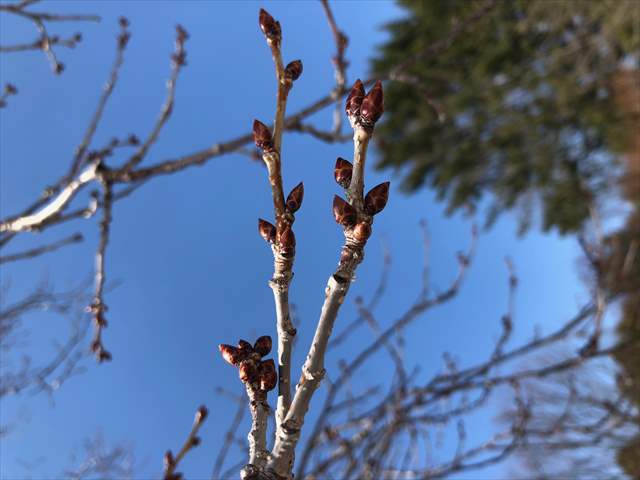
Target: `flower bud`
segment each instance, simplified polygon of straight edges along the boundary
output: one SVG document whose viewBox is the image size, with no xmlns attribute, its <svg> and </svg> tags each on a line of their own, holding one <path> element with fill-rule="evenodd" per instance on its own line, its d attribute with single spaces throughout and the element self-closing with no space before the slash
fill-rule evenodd
<svg viewBox="0 0 640 480">
<path fill-rule="evenodd" d="M 271 244 L 274 243 L 276 235 L 276 229 L 274 225 L 267 221 L 259 218 L 258 223 L 259 233 L 262 238 L 267 242 Z"/>
<path fill-rule="evenodd" d="M 240 339 L 238 343 L 238 347 L 243 353 L 248 354 L 252 352 L 253 348 L 251 344 L 247 341 L 242 339 Z"/>
<path fill-rule="evenodd" d="M 198 408 L 196 415 L 195 420 L 196 423 L 200 423 L 205 420 L 208 415 L 208 410 L 206 406 L 202 405 Z"/>
<path fill-rule="evenodd" d="M 296 243 L 295 236 L 292 229 L 289 225 L 285 225 L 281 231 L 277 233 L 277 243 L 279 247 L 281 254 L 286 258 L 294 257 L 295 252 L 295 247 Z"/>
<path fill-rule="evenodd" d="M 362 123 L 367 126 L 373 126 L 381 116 L 384 110 L 383 101 L 383 93 L 381 81 L 377 81 L 372 89 L 367 94 L 361 104 L 360 115 Z"/>
<path fill-rule="evenodd" d="M 218 347 L 220 352 L 222 355 L 223 359 L 233 366 L 237 366 L 240 361 L 242 356 L 240 350 L 233 346 L 225 344 L 220 344 Z"/>
<path fill-rule="evenodd" d="M 370 215 L 375 215 L 384 209 L 387 203 L 388 199 L 389 188 L 390 182 L 384 182 L 371 189 L 366 195 L 364 200 L 366 213 Z"/>
<path fill-rule="evenodd" d="M 244 382 L 254 383 L 257 379 L 258 369 L 254 361 L 249 360 L 245 360 L 240 363 L 239 372 L 239 378 Z"/>
<path fill-rule="evenodd" d="M 256 146 L 260 149 L 266 152 L 272 151 L 273 147 L 272 136 L 270 131 L 267 126 L 258 120 L 254 120 L 253 127 L 253 139 Z"/>
<path fill-rule="evenodd" d="M 303 71 L 303 65 L 301 60 L 296 60 L 289 63 L 285 68 L 284 72 L 285 78 L 294 81 L 299 78 Z"/>
<path fill-rule="evenodd" d="M 261 363 L 259 368 L 260 382 L 260 388 L 265 391 L 269 391 L 275 388 L 277 381 L 277 377 L 275 365 L 274 361 L 271 359 Z"/>
<path fill-rule="evenodd" d="M 175 460 L 171 451 L 172 450 L 167 450 L 167 451 L 164 456 L 164 461 L 165 469 L 169 469 L 175 465 Z"/>
<path fill-rule="evenodd" d="M 267 39 L 273 42 L 279 42 L 281 38 L 281 28 L 279 22 L 274 19 L 266 10 L 260 8 L 259 17 L 259 25 L 262 31 Z"/>
<path fill-rule="evenodd" d="M 339 196 L 335 195 L 333 203 L 333 212 L 336 222 L 346 227 L 353 225 L 356 222 L 357 214 L 356 210 L 347 202 Z"/>
<path fill-rule="evenodd" d="M 262 357 L 268 355 L 271 350 L 272 346 L 272 340 L 270 336 L 260 336 L 256 341 L 253 347 L 254 351 L 255 351 Z"/>
<path fill-rule="evenodd" d="M 301 181 L 289 194 L 286 200 L 286 206 L 287 210 L 291 213 L 295 213 L 300 207 L 302 203 L 304 195 L 304 186 Z"/>
<path fill-rule="evenodd" d="M 335 164 L 334 173 L 334 177 L 337 183 L 341 186 L 346 189 L 348 188 L 351 182 L 353 166 L 350 162 L 340 157 L 338 157 Z"/>
<path fill-rule="evenodd" d="M 366 222 L 360 222 L 354 227 L 353 234 L 354 238 L 359 242 L 364 243 L 367 241 L 371 234 L 371 225 Z"/>
<path fill-rule="evenodd" d="M 346 102 L 345 111 L 349 117 L 354 117 L 359 115 L 360 111 L 365 95 L 365 91 L 364 86 L 360 79 L 357 79 L 354 84 L 347 98 Z"/>
</svg>

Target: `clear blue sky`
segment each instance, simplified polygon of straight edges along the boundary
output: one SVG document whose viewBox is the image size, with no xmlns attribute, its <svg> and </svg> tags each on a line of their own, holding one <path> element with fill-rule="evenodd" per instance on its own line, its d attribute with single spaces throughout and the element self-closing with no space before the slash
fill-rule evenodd
<svg viewBox="0 0 640 480">
<path fill-rule="evenodd" d="M 13 432 L 0 443 L 1 478 L 22 480 L 28 474 L 19 461 L 45 459 L 32 473 L 33 478 L 50 478 L 67 466 L 70 452 L 100 428 L 108 442 L 129 441 L 141 463 L 141 478 L 158 477 L 165 449 L 176 449 L 185 437 L 198 404 L 207 404 L 212 414 L 200 433 L 204 443 L 187 457 L 181 469 L 190 479 L 207 479 L 235 407 L 213 392 L 216 384 L 242 391 L 234 370 L 219 359 L 216 344 L 275 333 L 272 295 L 267 283 L 272 271 L 272 255 L 256 232 L 256 218 L 273 216 L 265 169 L 236 153 L 170 177 L 158 178 L 115 207 L 107 264 L 108 279 L 122 281 L 107 297 L 109 326 L 103 338 L 115 361 L 99 366 L 88 361 L 88 372 L 67 382 L 54 396 L 55 406 L 44 396 L 18 396 L 2 400 L 1 423 L 14 423 Z M 275 84 L 271 58 L 257 24 L 257 10 L 263 5 L 283 24 L 285 60 L 303 59 L 304 72 L 290 96 L 290 112 L 325 94 L 333 85 L 333 41 L 318 2 L 100 1 L 86 2 L 48 2 L 50 11 L 101 14 L 101 24 L 52 25 L 54 33 L 83 32 L 84 41 L 73 51 L 57 49 L 68 70 L 56 78 L 41 52 L 7 55 L 0 59 L 0 83 L 13 82 L 21 91 L 0 114 L 0 209 L 3 217 L 24 207 L 67 167 L 89 119 L 113 59 L 118 15 L 128 16 L 133 34 L 120 80 L 94 141 L 99 147 L 114 136 L 147 135 L 163 103 L 176 22 L 189 30 L 188 63 L 179 80 L 174 114 L 144 164 L 150 165 L 247 132 L 254 117 L 270 122 L 273 116 Z M 452 303 L 431 312 L 407 330 L 408 365 L 419 365 L 424 376 L 440 368 L 442 351 L 450 351 L 464 364 L 485 357 L 497 337 L 507 289 L 503 256 L 512 256 L 522 282 L 517 301 L 515 341 L 529 338 L 536 324 L 546 329 L 572 313 L 583 293 L 575 271 L 577 251 L 574 241 L 534 232 L 519 240 L 514 218 L 507 216 L 480 237 L 478 253 L 461 294 Z M 296 223 L 297 256 L 291 296 L 301 320 L 293 370 L 298 371 L 312 336 L 327 278 L 337 262 L 342 235 L 331 216 L 332 196 L 338 192 L 331 175 L 336 156 L 351 156 L 351 144 L 327 145 L 300 134 L 286 134 L 283 148 L 285 189 L 305 181 L 305 201 Z M 389 289 L 376 314 L 379 321 L 387 325 L 417 296 L 422 257 L 419 219 L 428 219 L 432 242 L 432 276 L 434 287 L 445 288 L 456 272 L 455 252 L 468 245 L 470 222 L 460 217 L 447 218 L 429 191 L 407 197 L 394 188 L 394 176 L 389 206 L 376 220 L 374 234 L 349 297 L 368 296 L 375 287 L 382 265 L 381 239 L 385 238 L 394 255 Z M 97 239 L 97 219 L 51 228 L 46 235 L 25 234 L 6 253 L 82 231 L 86 241 L 40 259 L 2 266 L 2 283 L 12 283 L 5 301 L 17 300 L 47 277 L 61 290 L 91 275 Z M 400 13 L 392 2 L 334 2 L 336 20 L 349 36 L 349 79 L 367 75 L 369 58 L 385 37 L 379 26 Z M 66 322 L 52 314 L 30 315 L 33 360 L 48 358 L 51 338 L 65 339 Z M 0 44 L 36 38 L 34 26 L 1 15 Z M 361 386 L 393 373 L 384 354 L 361 371 Z M 340 351 L 329 355 L 329 376 L 337 361 L 370 337 L 365 328 Z M 469 424 L 470 444 L 491 433 L 491 414 Z M 345 303 L 337 328 L 354 318 L 353 302 Z M 371 187 L 392 175 L 368 169 L 367 182 Z M 330 110 L 313 118 L 317 126 L 330 126 Z"/>
</svg>

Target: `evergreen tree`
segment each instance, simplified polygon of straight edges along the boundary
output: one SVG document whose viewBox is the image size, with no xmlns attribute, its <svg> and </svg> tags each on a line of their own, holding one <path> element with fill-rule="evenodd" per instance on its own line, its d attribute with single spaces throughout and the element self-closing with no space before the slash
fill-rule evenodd
<svg viewBox="0 0 640 480">
<path fill-rule="evenodd" d="M 542 227 L 566 233 L 578 230 L 589 216 L 588 203 L 609 198 L 620 178 L 618 158 L 628 145 L 629 117 L 615 105 L 613 90 L 617 74 L 638 68 L 640 50 L 640 4 L 630 0 L 588 1 L 517 0 L 499 2 L 443 54 L 418 61 L 385 89 L 387 112 L 376 136 L 381 153 L 380 167 L 393 167 L 402 173 L 406 190 L 414 190 L 424 185 L 432 186 L 447 203 L 449 213 L 466 206 L 476 207 L 484 197 L 492 201 L 487 217 L 489 225 L 502 212 L 518 207 L 522 232 L 529 227 L 537 211 L 541 212 Z M 482 3 L 468 0 L 399 0 L 408 15 L 386 26 L 391 37 L 373 62 L 374 72 L 381 73 L 446 36 L 454 23 L 470 16 Z M 442 116 L 434 106 L 434 101 L 440 104 Z"/>
</svg>

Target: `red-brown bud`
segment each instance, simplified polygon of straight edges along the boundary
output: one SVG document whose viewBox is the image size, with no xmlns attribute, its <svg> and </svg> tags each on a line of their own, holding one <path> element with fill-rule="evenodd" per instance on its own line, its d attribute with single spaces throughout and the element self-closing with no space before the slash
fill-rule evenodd
<svg viewBox="0 0 640 480">
<path fill-rule="evenodd" d="M 271 243 L 275 242 L 276 233 L 276 229 L 274 225 L 267 221 L 259 218 L 258 222 L 259 234 L 266 242 Z"/>
<path fill-rule="evenodd" d="M 288 195 L 286 201 L 286 206 L 287 210 L 291 213 L 295 213 L 301 206 L 303 200 L 304 194 L 304 186 L 301 181 Z"/>
<path fill-rule="evenodd" d="M 357 79 L 351 89 L 346 101 L 345 111 L 349 117 L 353 117 L 359 115 L 360 111 L 365 95 L 365 91 L 364 86 L 360 79 Z"/>
<path fill-rule="evenodd" d="M 242 339 L 240 339 L 238 343 L 238 347 L 240 351 L 247 354 L 250 353 L 254 350 L 253 349 L 252 344 L 247 341 Z"/>
<path fill-rule="evenodd" d="M 270 336 L 260 336 L 256 341 L 253 347 L 254 351 L 255 351 L 262 357 L 268 355 L 271 350 L 272 346 L 272 340 Z"/>
<path fill-rule="evenodd" d="M 285 68 L 284 72 L 285 78 L 294 81 L 299 78 L 303 71 L 303 65 L 301 60 L 296 60 L 289 63 Z"/>
<path fill-rule="evenodd" d="M 254 383 L 257 379 L 258 369 L 254 361 L 250 360 L 245 360 L 240 363 L 239 370 L 239 378 L 244 382 Z"/>
<path fill-rule="evenodd" d="M 376 81 L 375 85 L 367 94 L 362 102 L 360 111 L 361 121 L 365 126 L 373 126 L 381 116 L 384 110 L 383 93 L 381 81 Z"/>
<path fill-rule="evenodd" d="M 371 189 L 366 195 L 364 200 L 366 213 L 370 215 L 375 215 L 384 209 L 387 203 L 388 199 L 389 188 L 390 182 L 384 182 Z"/>
<path fill-rule="evenodd" d="M 341 186 L 346 189 L 348 188 L 351 182 L 353 166 L 350 162 L 338 156 L 335 166 L 334 171 L 334 176 L 337 183 Z"/>
<path fill-rule="evenodd" d="M 277 377 L 275 365 L 274 361 L 271 359 L 261 363 L 259 368 L 260 376 L 260 388 L 265 391 L 269 391 L 274 389 L 277 383 Z"/>
<path fill-rule="evenodd" d="M 347 202 L 339 196 L 335 195 L 333 203 L 333 212 L 336 222 L 344 226 L 350 226 L 355 224 L 357 216 L 356 210 Z"/>
<path fill-rule="evenodd" d="M 202 405 L 198 409 L 196 413 L 195 420 L 196 423 L 200 423 L 204 421 L 208 415 L 208 410 L 206 406 Z"/>
<path fill-rule="evenodd" d="M 279 42 L 281 38 L 281 28 L 279 22 L 274 19 L 266 10 L 260 8 L 259 17 L 259 24 L 262 31 L 267 39 L 274 42 Z"/>
<path fill-rule="evenodd" d="M 167 450 L 167 451 L 164 456 L 164 461 L 165 469 L 169 469 L 175 465 L 175 460 L 171 451 L 172 450 Z"/>
<path fill-rule="evenodd" d="M 242 357 L 241 353 L 239 349 L 233 346 L 225 344 L 220 344 L 218 347 L 220 352 L 222 355 L 223 359 L 233 366 L 237 366 L 240 361 Z"/>
<path fill-rule="evenodd" d="M 285 257 L 292 257 L 295 251 L 296 241 L 295 236 L 292 229 L 289 225 L 285 225 L 282 230 L 277 233 L 277 243 L 280 249 L 280 253 Z"/>
<path fill-rule="evenodd" d="M 371 234 L 371 225 L 366 222 L 360 222 L 354 227 L 353 234 L 354 238 L 359 242 L 363 243 L 367 241 Z"/>
<path fill-rule="evenodd" d="M 271 132 L 267 126 L 258 120 L 254 120 L 253 127 L 253 139 L 256 146 L 263 151 L 268 152 L 273 150 L 273 145 Z"/>
</svg>

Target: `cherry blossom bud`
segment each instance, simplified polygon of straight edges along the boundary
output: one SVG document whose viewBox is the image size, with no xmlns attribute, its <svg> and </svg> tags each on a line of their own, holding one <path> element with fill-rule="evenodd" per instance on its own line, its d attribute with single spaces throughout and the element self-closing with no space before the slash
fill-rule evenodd
<svg viewBox="0 0 640 480">
<path fill-rule="evenodd" d="M 265 391 L 269 391 L 274 389 L 277 383 L 277 377 L 275 365 L 274 361 L 271 359 L 261 363 L 259 368 L 260 380 L 260 388 Z"/>
<path fill-rule="evenodd" d="M 291 213 L 295 213 L 300 207 L 302 203 L 304 195 L 304 186 L 301 181 L 289 194 L 286 200 L 286 206 L 287 210 Z"/>
<path fill-rule="evenodd" d="M 357 214 L 356 210 L 347 202 L 343 199 L 336 195 L 333 202 L 333 212 L 336 222 L 346 227 L 351 226 L 356 223 Z"/>
<path fill-rule="evenodd" d="M 345 109 L 348 116 L 353 117 L 359 115 L 360 111 L 365 95 L 365 91 L 364 86 L 360 79 L 357 79 L 354 84 L 348 96 L 346 101 L 346 105 Z"/>
<path fill-rule="evenodd" d="M 200 423 L 204 421 L 208 415 L 208 410 L 206 406 L 202 405 L 198 409 L 196 413 L 195 420 L 196 423 Z"/>
<path fill-rule="evenodd" d="M 259 218 L 258 223 L 259 233 L 262 238 L 267 242 L 271 244 L 274 243 L 276 235 L 276 229 L 274 225 L 267 221 Z"/>
<path fill-rule="evenodd" d="M 273 150 L 273 145 L 271 132 L 267 126 L 258 120 L 254 120 L 253 127 L 253 139 L 256 146 L 260 149 L 266 152 L 269 152 Z"/>
<path fill-rule="evenodd" d="M 384 182 L 371 189 L 366 195 L 364 200 L 366 213 L 370 215 L 375 215 L 384 209 L 387 203 L 388 199 L 389 188 L 390 182 Z"/>
<path fill-rule="evenodd" d="M 296 60 L 289 63 L 285 68 L 284 72 L 285 78 L 294 81 L 299 78 L 303 71 L 303 65 L 301 60 Z"/>
<path fill-rule="evenodd" d="M 295 250 L 296 240 L 293 231 L 289 225 L 285 225 L 281 231 L 277 235 L 277 243 L 279 247 L 281 253 L 284 257 L 289 258 L 294 256 Z"/>
<path fill-rule="evenodd" d="M 373 126 L 381 116 L 384 110 L 383 101 L 383 93 L 381 81 L 377 81 L 372 89 L 367 94 L 362 102 L 360 111 L 361 121 L 365 126 Z"/>
<path fill-rule="evenodd" d="M 259 17 L 259 24 L 262 31 L 267 39 L 273 42 L 279 42 L 281 38 L 281 28 L 279 22 L 274 19 L 266 10 L 260 8 Z"/>
<path fill-rule="evenodd" d="M 167 450 L 167 451 L 164 456 L 164 459 L 165 469 L 169 469 L 175 465 L 175 460 L 171 451 L 172 450 Z"/>
<path fill-rule="evenodd" d="M 239 370 L 239 378 L 244 382 L 254 383 L 257 379 L 258 369 L 254 361 L 249 360 L 245 360 L 240 363 Z"/>
<path fill-rule="evenodd" d="M 256 341 L 253 346 L 254 350 L 262 357 L 268 355 L 271 350 L 272 346 L 272 340 L 270 336 L 260 336 Z"/>
<path fill-rule="evenodd" d="M 253 348 L 251 344 L 247 341 L 242 339 L 240 339 L 238 343 L 238 347 L 242 352 L 247 353 L 247 354 L 252 352 Z"/>
<path fill-rule="evenodd" d="M 371 234 L 371 225 L 366 222 L 360 222 L 354 227 L 353 234 L 354 238 L 359 242 L 363 243 L 367 241 Z"/>
<path fill-rule="evenodd" d="M 335 164 L 334 173 L 334 177 L 337 183 L 341 186 L 346 189 L 348 188 L 351 182 L 353 166 L 350 162 L 340 157 L 338 157 Z"/>
<path fill-rule="evenodd" d="M 237 366 L 241 359 L 242 355 L 239 349 L 233 346 L 225 344 L 220 344 L 218 347 L 220 352 L 222 355 L 223 359 L 233 366 Z"/>
</svg>

